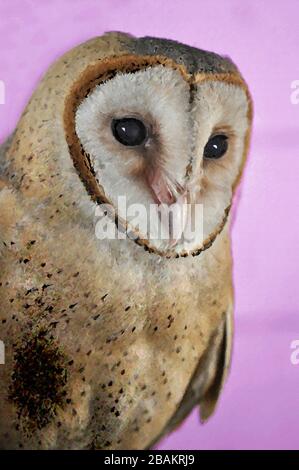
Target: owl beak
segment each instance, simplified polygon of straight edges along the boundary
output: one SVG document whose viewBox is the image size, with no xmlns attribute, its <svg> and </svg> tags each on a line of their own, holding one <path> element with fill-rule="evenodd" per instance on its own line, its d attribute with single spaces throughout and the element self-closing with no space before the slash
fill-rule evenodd
<svg viewBox="0 0 299 470">
<path fill-rule="evenodd" d="M 151 171 L 148 176 L 148 183 L 154 195 L 155 199 L 158 204 L 165 204 L 170 205 L 174 203 L 176 198 L 170 188 L 170 185 L 166 176 L 160 169 L 155 171 Z"/>
<path fill-rule="evenodd" d="M 166 218 L 168 226 L 167 229 L 170 236 L 169 243 L 169 247 L 173 247 L 181 240 L 187 221 L 188 213 L 187 206 L 189 198 L 188 191 L 181 187 L 178 183 L 174 183 L 162 170 L 157 170 L 148 176 L 148 183 L 154 195 L 156 201 L 159 205 L 159 211 L 163 218 L 163 213 L 169 214 L 168 210 L 171 209 L 174 216 L 170 218 Z"/>
<path fill-rule="evenodd" d="M 188 193 L 189 192 L 185 191 L 177 197 L 175 203 L 169 207 L 174 210 L 175 218 L 171 218 L 169 225 L 169 229 L 171 236 L 169 245 L 171 249 L 176 246 L 182 240 L 188 219 Z"/>
</svg>

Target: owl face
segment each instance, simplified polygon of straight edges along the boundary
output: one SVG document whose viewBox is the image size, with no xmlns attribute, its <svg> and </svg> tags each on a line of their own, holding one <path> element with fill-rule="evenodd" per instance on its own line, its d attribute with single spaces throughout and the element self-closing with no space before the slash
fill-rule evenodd
<svg viewBox="0 0 299 470">
<path fill-rule="evenodd" d="M 76 167 L 88 191 L 98 204 L 104 203 L 109 207 L 107 217 L 113 218 L 135 241 L 162 256 L 178 256 L 198 253 L 208 247 L 225 225 L 232 199 L 233 191 L 242 169 L 248 140 L 251 116 L 250 98 L 244 81 L 236 71 L 221 73 L 189 72 L 183 65 L 165 56 L 124 55 L 120 57 L 113 57 L 89 68 L 79 79 L 69 96 L 66 106 L 66 132 L 70 150 Z"/>
</svg>

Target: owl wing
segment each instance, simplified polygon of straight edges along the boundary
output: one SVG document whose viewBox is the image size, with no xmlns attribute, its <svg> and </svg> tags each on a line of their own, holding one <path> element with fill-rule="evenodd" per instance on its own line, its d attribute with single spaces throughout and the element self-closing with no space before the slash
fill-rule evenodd
<svg viewBox="0 0 299 470">
<path fill-rule="evenodd" d="M 217 404 L 221 391 L 229 370 L 231 360 L 233 331 L 233 304 L 232 300 L 219 326 L 212 336 L 205 352 L 201 358 L 198 364 L 180 404 L 176 412 L 161 434 L 154 442 L 157 442 L 165 435 L 169 433 L 179 426 L 197 404 L 200 406 L 200 419 L 203 424 L 213 413 Z M 152 443 L 150 447 L 156 443 Z"/>
<path fill-rule="evenodd" d="M 208 356 L 206 360 L 206 364 L 201 367 L 199 367 L 197 373 L 199 378 L 202 374 L 204 375 L 205 368 L 207 377 L 205 385 L 202 390 L 199 398 L 200 412 L 200 416 L 201 422 L 205 422 L 213 413 L 217 404 L 219 397 L 228 374 L 231 362 L 232 352 L 233 328 L 233 305 L 231 301 L 231 304 L 228 308 L 220 328 L 208 350 Z"/>
</svg>

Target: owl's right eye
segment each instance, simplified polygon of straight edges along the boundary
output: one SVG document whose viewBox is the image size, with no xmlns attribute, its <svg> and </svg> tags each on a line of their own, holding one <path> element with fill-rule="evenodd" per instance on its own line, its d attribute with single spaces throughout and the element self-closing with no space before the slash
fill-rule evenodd
<svg viewBox="0 0 299 470">
<path fill-rule="evenodd" d="M 204 151 L 204 158 L 209 159 L 218 159 L 222 157 L 226 152 L 228 148 L 228 138 L 226 135 L 222 134 L 218 134 L 211 137 L 205 146 Z"/>
<path fill-rule="evenodd" d="M 111 129 L 113 135 L 117 141 L 126 146 L 132 147 L 137 146 L 144 144 L 147 139 L 147 129 L 145 125 L 142 121 L 135 118 L 129 117 L 125 117 L 120 119 L 113 119 L 111 125 Z"/>
</svg>

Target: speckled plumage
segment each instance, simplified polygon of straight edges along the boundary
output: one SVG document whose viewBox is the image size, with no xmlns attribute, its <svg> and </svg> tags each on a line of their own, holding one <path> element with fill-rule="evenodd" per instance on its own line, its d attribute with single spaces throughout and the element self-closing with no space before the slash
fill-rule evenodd
<svg viewBox="0 0 299 470">
<path fill-rule="evenodd" d="M 200 51 L 174 42 L 148 38 L 137 39 L 120 33 L 113 33 L 92 40 L 69 52 L 51 67 L 35 92 L 20 120 L 14 135 L 2 151 L 0 165 L 0 241 L 0 338 L 5 342 L 6 362 L 0 369 L 0 448 L 59 449 L 139 449 L 149 447 L 164 433 L 173 429 L 197 403 L 201 404 L 201 419 L 206 419 L 213 410 L 229 363 L 231 339 L 232 292 L 229 229 L 227 221 L 200 255 L 169 259 L 146 251 L 132 240 L 97 240 L 94 234 L 94 208 L 97 201 L 82 182 L 70 154 L 71 147 L 66 138 L 65 107 L 75 80 L 89 68 L 108 58 L 132 54 L 136 56 L 164 56 L 186 68 L 186 74 L 223 74 L 222 80 L 234 79 L 242 87 L 242 79 L 232 62 L 215 54 Z"/>
</svg>

